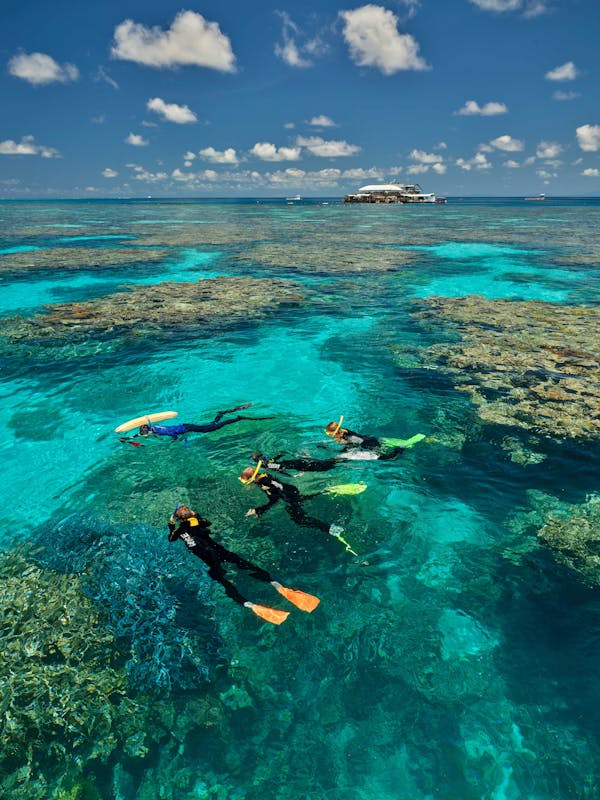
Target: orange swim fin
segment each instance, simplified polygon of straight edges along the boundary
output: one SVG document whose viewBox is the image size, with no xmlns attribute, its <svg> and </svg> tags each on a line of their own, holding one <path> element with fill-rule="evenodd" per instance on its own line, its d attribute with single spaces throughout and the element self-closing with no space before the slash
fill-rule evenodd
<svg viewBox="0 0 600 800">
<path fill-rule="evenodd" d="M 254 614 L 267 621 L 274 624 L 279 625 L 285 621 L 289 615 L 289 612 L 279 610 L 249 602 L 246 602 L 244 605 L 252 610 Z"/>
<path fill-rule="evenodd" d="M 321 600 L 317 597 L 301 591 L 287 588 L 276 582 L 272 582 L 278 592 L 290 602 L 300 609 L 309 613 L 311 613 L 317 607 Z"/>
</svg>

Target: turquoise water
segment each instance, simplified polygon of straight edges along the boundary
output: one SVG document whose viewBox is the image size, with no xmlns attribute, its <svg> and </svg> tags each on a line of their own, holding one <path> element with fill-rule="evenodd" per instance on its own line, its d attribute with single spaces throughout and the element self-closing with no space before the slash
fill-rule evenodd
<svg viewBox="0 0 600 800">
<path fill-rule="evenodd" d="M 416 208 L 300 204 L 0 203 L 0 314 L 36 316 L 45 304 L 91 300 L 131 286 L 245 275 L 288 281 L 303 293 L 303 302 L 214 330 L 120 339 L 111 332 L 95 340 L 0 349 L 0 450 L 3 466 L 0 544 L 6 552 L 33 542 L 41 565 L 89 581 L 88 592 L 122 649 L 127 695 L 151 720 L 135 736 L 93 728 L 86 736 L 111 739 L 104 756 L 83 759 L 69 732 L 57 733 L 56 752 L 68 754 L 41 766 L 51 783 L 38 790 L 33 775 L 20 779 L 24 797 L 55 797 L 65 775 L 86 778 L 106 800 L 170 799 L 389 800 L 549 800 L 600 797 L 599 595 L 533 541 L 524 558 L 513 557 L 522 544 L 510 523 L 516 512 L 530 510 L 528 491 L 538 489 L 577 503 L 598 489 L 598 446 L 537 442 L 545 461 L 520 465 L 500 445 L 508 430 L 480 424 L 466 395 L 438 376 L 397 357 L 398 348 L 416 348 L 436 339 L 410 316 L 420 297 L 472 295 L 577 305 L 599 303 L 600 253 L 594 242 L 600 206 L 589 204 L 535 207 L 509 202 Z M 353 558 L 335 539 L 294 524 L 279 505 L 259 520 L 244 517 L 248 508 L 263 501 L 236 479 L 254 451 L 331 456 L 323 427 L 343 413 L 350 428 L 382 437 L 425 433 L 429 439 L 390 462 L 349 461 L 331 473 L 294 475 L 310 514 L 340 526 L 359 558 Z M 166 520 L 181 501 L 210 518 L 217 539 L 289 584 L 320 596 L 321 604 L 310 617 L 296 609 L 279 629 L 236 606 L 181 544 L 166 541 Z M 261 422 L 246 420 L 211 434 L 136 449 L 119 443 L 112 429 L 120 422 L 151 410 L 176 409 L 181 422 L 206 422 L 219 410 L 252 400 Z M 80 268 L 52 270 L 52 250 L 68 241 L 83 250 Z M 269 588 L 237 574 L 234 581 L 257 602 L 285 607 Z M 142 252 L 131 264 L 94 262 L 95 247 Z M 366 482 L 364 494 L 342 498 L 316 494 L 329 483 Z M 41 247 L 48 259 L 32 268 L 9 256 Z M 161 249 L 162 259 L 143 264 L 143 247 Z M 79 228 L 82 235 L 63 237 L 68 227 Z M 24 657 L 19 668 L 35 667 Z"/>
</svg>

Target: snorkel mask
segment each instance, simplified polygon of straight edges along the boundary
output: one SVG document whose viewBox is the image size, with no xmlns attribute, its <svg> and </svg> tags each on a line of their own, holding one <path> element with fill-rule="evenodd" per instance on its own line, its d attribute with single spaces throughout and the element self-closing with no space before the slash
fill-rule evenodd
<svg viewBox="0 0 600 800">
<path fill-rule="evenodd" d="M 340 418 L 336 428 L 332 431 L 325 430 L 326 435 L 335 438 L 335 437 L 338 433 L 339 432 L 344 419 L 344 418 L 343 414 Z"/>
<path fill-rule="evenodd" d="M 241 477 L 237 477 L 239 481 L 248 486 L 252 484 L 255 480 L 262 465 L 262 460 L 259 460 L 255 469 L 251 477 L 247 479 Z"/>
</svg>

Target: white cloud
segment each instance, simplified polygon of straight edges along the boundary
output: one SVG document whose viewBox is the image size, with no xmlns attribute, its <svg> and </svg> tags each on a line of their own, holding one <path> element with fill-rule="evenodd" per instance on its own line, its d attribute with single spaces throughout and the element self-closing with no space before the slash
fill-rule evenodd
<svg viewBox="0 0 600 800">
<path fill-rule="evenodd" d="M 600 149 L 600 125 L 594 125 L 586 124 L 576 129 L 576 134 L 579 146 L 583 151 L 595 152 Z"/>
<path fill-rule="evenodd" d="M 284 128 L 287 129 L 294 129 L 295 127 L 295 123 L 291 122 L 288 122 L 284 124 Z"/>
<path fill-rule="evenodd" d="M 312 155 L 323 157 L 339 157 L 350 156 L 360 152 L 361 148 L 358 146 L 352 145 L 343 140 L 333 140 L 327 141 L 319 137 L 303 137 L 299 136 L 296 140 L 296 144 L 301 147 L 306 147 Z"/>
<path fill-rule="evenodd" d="M 341 176 L 343 179 L 362 180 L 376 178 L 380 178 L 386 171 L 378 168 L 373 167 L 368 169 L 360 168 L 349 169 L 344 171 Z"/>
<path fill-rule="evenodd" d="M 426 164 L 414 164 L 409 166 L 407 170 L 407 174 L 411 175 L 416 174 L 421 174 L 425 173 L 429 171 L 430 165 Z"/>
<path fill-rule="evenodd" d="M 235 58 L 229 38 L 221 32 L 218 23 L 207 21 L 201 14 L 191 11 L 181 11 L 176 16 L 170 28 L 165 31 L 157 26 L 151 28 L 128 19 L 117 26 L 114 33 L 114 42 L 111 52 L 112 57 L 158 68 L 170 68 L 187 65 L 207 67 L 224 72 L 235 72 Z"/>
<path fill-rule="evenodd" d="M 554 159 L 561 153 L 563 148 L 559 143 L 544 141 L 540 141 L 537 147 L 536 156 L 541 159 Z"/>
<path fill-rule="evenodd" d="M 298 26 L 293 21 L 289 14 L 284 11 L 276 11 L 282 20 L 282 42 L 275 44 L 274 53 L 289 66 L 297 68 L 307 68 L 313 65 L 311 58 L 320 56 L 328 49 L 319 36 L 308 38 L 304 37 Z M 299 42 L 303 37 L 305 41 Z"/>
<path fill-rule="evenodd" d="M 508 135 L 503 135 L 489 142 L 491 146 L 497 149 L 508 152 L 514 152 L 521 151 L 525 148 L 523 142 Z"/>
<path fill-rule="evenodd" d="M 0 155 L 39 155 L 44 158 L 60 158 L 60 154 L 58 150 L 42 145 L 36 144 L 32 135 L 25 135 L 18 143 L 10 139 L 0 142 Z"/>
<path fill-rule="evenodd" d="M 491 169 L 492 165 L 487 159 L 486 155 L 482 152 L 478 152 L 472 159 L 468 160 L 460 158 L 456 160 L 456 164 L 464 170 L 469 171 L 473 168 L 480 170 L 484 170 Z"/>
<path fill-rule="evenodd" d="M 580 96 L 579 92 L 572 91 L 568 91 L 556 90 L 552 95 L 555 100 L 562 101 L 569 101 L 575 99 Z"/>
<path fill-rule="evenodd" d="M 519 163 L 513 160 L 506 160 L 508 161 L 504 162 L 504 166 L 511 169 L 516 169 L 520 167 Z"/>
<path fill-rule="evenodd" d="M 573 62 L 569 61 L 562 65 L 556 67 L 545 74 L 545 79 L 553 81 L 562 81 L 573 80 L 578 76 L 579 72 Z"/>
<path fill-rule="evenodd" d="M 79 76 L 79 71 L 75 65 L 68 63 L 61 65 L 56 62 L 52 57 L 38 52 L 29 54 L 23 53 L 11 58 L 8 65 L 9 73 L 14 76 L 25 80 L 33 85 L 42 85 L 56 82 L 65 83 L 77 80 Z"/>
<path fill-rule="evenodd" d="M 492 116 L 507 113 L 508 109 L 504 103 L 498 102 L 488 102 L 481 106 L 475 100 L 468 100 L 462 108 L 454 113 L 458 115 L 471 115 Z"/>
<path fill-rule="evenodd" d="M 278 148 L 273 144 L 265 142 L 257 142 L 250 151 L 250 154 L 264 161 L 294 161 L 299 160 L 301 153 L 301 147 L 283 147 Z"/>
<path fill-rule="evenodd" d="M 483 10 L 498 12 L 512 11 L 520 9 L 522 4 L 522 0 L 472 0 L 470 1 Z"/>
<path fill-rule="evenodd" d="M 600 170 L 596 168 L 588 168 L 583 170 L 581 174 L 584 176 L 591 177 L 600 177 Z"/>
<path fill-rule="evenodd" d="M 103 177 L 109 178 L 113 178 L 117 177 L 119 173 L 113 169 L 111 168 L 105 168 L 102 172 Z"/>
<path fill-rule="evenodd" d="M 337 127 L 335 122 L 332 119 L 325 115 L 320 115 L 312 118 L 308 123 L 310 125 L 316 127 Z"/>
<path fill-rule="evenodd" d="M 391 11 L 377 5 L 369 4 L 353 10 L 339 12 L 344 21 L 343 36 L 350 50 L 350 55 L 353 61 L 360 66 L 373 66 L 387 76 L 402 70 L 427 70 L 430 66 L 419 56 L 419 45 L 411 35 L 398 33 L 398 17 Z"/>
<path fill-rule="evenodd" d="M 446 165 L 442 163 L 435 163 L 437 164 L 433 164 L 432 169 L 436 173 L 441 175 L 446 173 L 447 169 Z"/>
<path fill-rule="evenodd" d="M 211 146 L 199 151 L 199 155 L 204 159 L 213 163 L 230 164 L 234 165 L 239 163 L 236 151 L 234 148 L 228 148 L 223 151 L 219 151 Z"/>
<path fill-rule="evenodd" d="M 133 146 L 139 147 L 146 146 L 150 143 L 141 136 L 142 135 L 131 133 L 131 131 L 125 140 L 125 142 Z"/>
<path fill-rule="evenodd" d="M 409 155 L 409 158 L 415 161 L 425 164 L 430 164 L 443 161 L 442 157 L 434 153 L 428 153 L 419 150 L 413 149 Z"/>
<path fill-rule="evenodd" d="M 184 154 L 183 159 L 186 161 L 192 161 L 196 158 L 196 154 L 192 151 L 188 151 Z"/>
<path fill-rule="evenodd" d="M 187 105 L 180 105 L 173 103 L 167 103 L 159 97 L 148 99 L 147 105 L 147 109 L 155 112 L 161 116 L 166 120 L 174 123 L 181 124 L 192 123 L 197 121 L 196 115 L 191 111 Z"/>
<path fill-rule="evenodd" d="M 106 83 L 114 89 L 117 90 L 119 89 L 119 85 L 106 71 L 103 66 L 99 66 L 95 75 L 94 80 L 98 81 L 102 81 Z"/>
</svg>

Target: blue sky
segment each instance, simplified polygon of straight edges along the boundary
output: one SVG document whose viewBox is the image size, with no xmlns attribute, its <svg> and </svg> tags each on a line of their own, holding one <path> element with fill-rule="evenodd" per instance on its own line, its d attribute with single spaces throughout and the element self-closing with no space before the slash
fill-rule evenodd
<svg viewBox="0 0 600 800">
<path fill-rule="evenodd" d="M 518 195 L 534 193 L 600 195 L 600 141 L 599 66 L 600 2 L 596 0 L 392 0 L 362 4 L 336 0 L 296 3 L 237 0 L 214 2 L 115 0 L 2 0 L 0 7 L 0 197 L 242 196 L 337 195 L 377 182 L 420 183 L 425 190 L 447 195 Z"/>
</svg>

